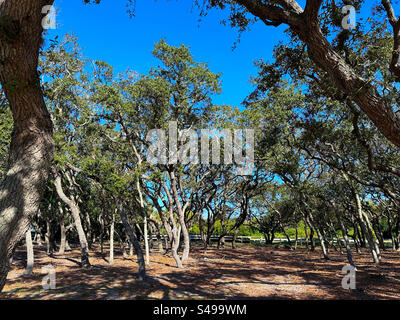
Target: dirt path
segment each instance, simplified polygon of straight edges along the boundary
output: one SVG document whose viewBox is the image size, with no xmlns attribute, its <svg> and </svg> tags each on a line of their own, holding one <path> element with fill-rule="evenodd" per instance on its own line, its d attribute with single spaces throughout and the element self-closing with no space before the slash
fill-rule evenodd
<svg viewBox="0 0 400 320">
<path fill-rule="evenodd" d="M 48 257 L 42 249 L 35 251 L 35 275 L 23 277 L 25 253 L 22 247 L 17 253 L 13 270 L 9 273 L 8 280 L 0 299 L 242 299 L 256 298 L 263 299 L 400 299 L 400 253 L 389 251 L 383 253 L 383 264 L 377 268 L 373 265 L 367 251 L 354 255 L 359 271 L 356 278 L 357 290 L 346 290 L 341 287 L 342 276 L 341 271 L 346 262 L 345 256 L 330 251 L 331 260 L 327 261 L 323 260 L 319 251 L 311 253 L 303 249 L 293 251 L 271 247 L 260 247 L 246 246 L 233 250 L 229 248 L 218 250 L 212 247 L 206 251 L 199 247 L 193 248 L 190 261 L 185 270 L 179 270 L 174 267 L 174 260 L 169 256 L 154 252 L 151 257 L 151 265 L 148 269 L 148 280 L 145 284 L 135 280 L 137 268 L 135 257 L 123 258 L 121 254 L 117 255 L 113 267 L 107 263 L 107 258 L 103 258 L 98 251 L 91 253 L 92 268 L 85 270 L 79 267 L 79 251 L 75 250 L 62 256 Z M 42 267 L 51 264 L 56 269 L 56 289 L 47 291 L 42 289 L 42 280 L 45 275 L 41 273 Z"/>
</svg>

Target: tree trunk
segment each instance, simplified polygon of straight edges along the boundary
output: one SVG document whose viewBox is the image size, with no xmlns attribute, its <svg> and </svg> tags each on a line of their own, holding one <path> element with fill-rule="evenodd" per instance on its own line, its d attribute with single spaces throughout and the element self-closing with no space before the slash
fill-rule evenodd
<svg viewBox="0 0 400 320">
<path fill-rule="evenodd" d="M 114 262 L 114 237 L 115 219 L 115 212 L 113 212 L 112 217 L 110 228 L 110 244 L 109 259 L 109 263 L 111 266 Z"/>
<path fill-rule="evenodd" d="M 105 234 L 104 229 L 105 229 L 104 222 L 103 213 L 101 213 L 99 217 L 100 229 L 100 233 L 99 238 L 101 254 L 103 257 L 104 251 L 104 232 Z"/>
<path fill-rule="evenodd" d="M 185 214 L 180 201 L 179 198 L 177 190 L 175 174 L 174 171 L 170 171 L 171 185 L 175 202 L 175 203 L 177 207 L 179 222 L 180 224 L 184 242 L 184 247 L 181 260 L 183 262 L 187 260 L 189 256 L 190 248 L 190 239 L 188 230 L 186 225 L 185 218 Z"/>
<path fill-rule="evenodd" d="M 236 229 L 233 236 L 232 243 L 232 249 L 236 249 L 237 245 L 236 244 L 237 237 L 239 232 L 239 228 L 236 228 Z"/>
<path fill-rule="evenodd" d="M 357 192 L 353 188 L 353 193 L 355 197 L 356 207 L 357 214 L 360 221 L 361 228 L 364 234 L 366 235 L 370 251 L 373 258 L 373 261 L 377 264 L 379 264 L 380 260 L 380 253 L 372 234 L 368 219 L 364 214 L 362 209 L 361 200 Z"/>
<path fill-rule="evenodd" d="M 292 244 L 290 238 L 285 229 L 283 225 L 280 223 L 280 226 L 284 234 L 287 239 L 289 248 L 292 249 Z"/>
<path fill-rule="evenodd" d="M 61 234 L 60 243 L 59 254 L 63 254 L 65 253 L 66 245 L 66 228 L 64 224 L 64 221 L 61 221 L 60 226 L 60 230 Z"/>
<path fill-rule="evenodd" d="M 32 240 L 32 236 L 30 228 L 28 228 L 28 230 L 26 233 L 26 242 L 27 256 L 27 260 L 26 269 L 24 273 L 26 275 L 32 275 L 34 266 L 34 253 Z"/>
<path fill-rule="evenodd" d="M 52 255 L 53 251 L 52 243 L 51 240 L 52 236 L 51 225 L 47 218 L 46 221 L 46 232 L 45 237 L 46 247 L 46 251 L 47 255 Z"/>
<path fill-rule="evenodd" d="M 38 227 L 37 226 L 36 231 L 35 240 L 38 246 L 41 246 L 42 244 L 42 230 Z"/>
<path fill-rule="evenodd" d="M 137 178 L 136 183 L 137 190 L 139 194 L 139 196 L 140 204 L 143 215 L 144 223 L 144 228 L 143 233 L 145 247 L 146 265 L 149 266 L 150 264 L 150 254 L 148 238 L 148 231 L 147 218 L 147 214 L 145 206 L 142 192 L 140 184 L 139 178 Z"/>
<path fill-rule="evenodd" d="M 310 226 L 310 232 L 309 236 L 310 244 L 310 249 L 311 251 L 315 251 L 314 233 L 314 228 L 313 230 L 312 226 Z"/>
<path fill-rule="evenodd" d="M 170 207 L 170 211 L 171 221 L 173 221 L 172 235 L 171 252 L 174 259 L 176 263 L 178 268 L 183 268 L 183 266 L 181 258 L 179 257 L 178 250 L 180 242 L 180 233 L 176 224 L 173 219 L 174 219 L 173 214 L 173 209 L 174 208 Z"/>
<path fill-rule="evenodd" d="M 378 219 L 374 219 L 373 222 L 373 229 L 378 240 L 380 249 L 385 250 L 385 246 L 383 234 L 382 229 L 380 226 L 379 221 Z"/>
<path fill-rule="evenodd" d="M 14 128 L 11 141 L 9 161 L 6 176 L 0 186 L 0 291 L 3 289 L 10 266 L 9 262 L 16 245 L 25 235 L 28 228 L 30 218 L 38 212 L 53 157 L 53 147 L 52 122 L 44 100 L 37 68 L 43 29 L 41 23 L 43 16 L 41 12 L 44 5 L 53 3 L 53 1 L 11 0 L 2 0 L 0 4 L 0 16 L 2 27 L 0 33 L 0 82 L 13 114 Z"/>
<path fill-rule="evenodd" d="M 79 208 L 74 201 L 66 196 L 62 188 L 61 177 L 57 171 L 55 174 L 55 179 L 54 184 L 56 188 L 57 193 L 60 198 L 69 208 L 72 216 L 74 220 L 75 227 L 77 231 L 80 243 L 81 249 L 81 266 L 84 268 L 90 267 L 89 257 L 88 244 L 84 230 L 81 223 L 80 212 Z"/>
<path fill-rule="evenodd" d="M 67 231 L 65 225 L 65 216 L 64 211 L 61 205 L 59 205 L 58 211 L 59 215 L 59 219 L 58 219 L 60 227 L 60 232 L 61 236 L 60 237 L 60 241 L 59 254 L 63 254 L 65 253 L 66 245 L 66 235 Z"/>
<path fill-rule="evenodd" d="M 296 1 L 284 1 L 293 10 L 280 10 L 278 6 L 269 5 L 269 2 L 261 4 L 261 1 L 247 0 L 234 0 L 243 6 L 267 25 L 279 25 L 285 22 L 307 47 L 308 54 L 311 60 L 320 68 L 328 74 L 335 84 L 337 88 L 341 90 L 360 107 L 384 136 L 398 147 L 400 147 L 400 118 L 396 115 L 388 101 L 380 95 L 377 89 L 355 72 L 352 66 L 350 66 L 342 56 L 335 51 L 324 35 L 319 24 L 319 9 L 323 1 L 319 0 L 314 1 L 308 0 L 304 11 L 297 5 Z"/>
<path fill-rule="evenodd" d="M 139 268 L 138 279 L 141 280 L 145 280 L 146 278 L 146 269 L 145 262 L 142 250 L 135 234 L 132 229 L 132 228 L 127 219 L 126 213 L 124 209 L 122 208 L 121 204 L 118 203 L 117 205 L 124 227 L 129 238 L 135 249 L 138 261 Z"/>
<path fill-rule="evenodd" d="M 158 198 L 152 197 L 150 195 L 151 201 L 152 199 L 153 204 L 156 208 L 163 225 L 166 231 L 167 235 L 164 240 L 165 240 L 165 252 L 168 252 L 168 249 L 171 248 L 172 244 L 172 232 L 171 227 L 164 215 L 163 211 L 161 207 L 158 203 Z M 161 232 L 160 235 L 161 237 Z"/>
<path fill-rule="evenodd" d="M 92 242 L 93 243 L 95 239 L 93 239 L 92 232 L 92 228 L 89 214 L 88 212 L 84 210 L 84 215 L 86 227 L 86 231 L 85 235 L 87 235 L 88 250 L 91 250 L 92 246 Z"/>
<path fill-rule="evenodd" d="M 345 245 L 346 249 L 348 262 L 349 262 L 351 266 L 356 267 L 352 257 L 351 249 L 349 240 L 347 236 L 347 231 L 341 219 L 340 215 L 336 210 L 336 214 L 341 230 L 342 230 L 342 234 L 345 241 Z"/>
<path fill-rule="evenodd" d="M 178 226 L 174 216 L 174 202 L 172 198 L 171 194 L 165 183 L 161 181 L 161 184 L 163 188 L 168 199 L 168 208 L 170 224 L 172 225 L 172 228 L 170 228 L 171 246 L 171 252 L 174 259 L 176 263 L 178 268 L 183 268 L 182 260 L 180 258 L 178 252 L 179 245 L 180 243 L 180 233 L 178 230 Z"/>
<path fill-rule="evenodd" d="M 218 237 L 218 240 L 217 249 L 224 248 L 225 246 L 225 235 L 222 235 Z"/>
<path fill-rule="evenodd" d="M 198 221 L 200 236 L 201 240 L 203 244 L 205 250 L 208 246 L 208 242 L 206 234 L 205 235 L 203 220 L 201 212 L 198 216 Z"/>
<path fill-rule="evenodd" d="M 305 240 L 305 245 L 307 250 L 309 249 L 308 244 L 308 228 L 306 223 L 304 220 L 304 224 Z"/>
<path fill-rule="evenodd" d="M 324 258 L 325 259 L 329 260 L 329 257 L 326 248 L 325 242 L 321 232 L 316 224 L 315 224 L 310 212 L 309 220 L 310 218 L 309 224 L 313 231 L 314 228 L 316 232 L 320 243 Z M 315 246 L 313 242 L 315 240 L 311 239 L 312 244 L 312 248 Z M 312 236 L 313 232 L 309 235 Z"/>
<path fill-rule="evenodd" d="M 149 266 L 150 266 L 150 253 L 149 242 L 148 237 L 149 239 L 148 227 L 147 218 L 147 214 L 144 209 L 144 231 L 143 229 L 144 235 L 145 252 L 146 258 L 146 265 Z"/>
</svg>

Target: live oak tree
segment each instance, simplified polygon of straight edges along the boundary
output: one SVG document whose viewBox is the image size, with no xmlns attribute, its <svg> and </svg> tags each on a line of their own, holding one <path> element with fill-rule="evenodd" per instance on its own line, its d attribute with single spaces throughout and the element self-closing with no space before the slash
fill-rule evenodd
<svg viewBox="0 0 400 320">
<path fill-rule="evenodd" d="M 53 41 L 52 45 L 41 55 L 40 68 L 41 73 L 47 80 L 44 86 L 44 95 L 47 100 L 54 126 L 55 135 L 55 159 L 52 170 L 53 180 L 56 192 L 71 214 L 78 235 L 81 248 L 81 267 L 90 267 L 89 256 L 89 247 L 88 236 L 91 232 L 90 227 L 90 219 L 86 219 L 88 225 L 85 232 L 83 227 L 79 193 L 81 193 L 75 179 L 77 174 L 73 169 L 81 159 L 78 144 L 85 135 L 82 131 L 87 124 L 87 116 L 89 108 L 87 99 L 85 99 L 85 84 L 86 76 L 83 71 L 87 62 L 82 56 L 79 48 L 74 37 L 67 35 L 61 42 Z"/>
<path fill-rule="evenodd" d="M 299 208 L 311 230 L 315 230 L 322 246 L 329 242 L 327 238 L 335 237 L 336 231 L 340 228 L 346 243 L 349 261 L 353 265 L 347 242 L 348 221 L 355 230 L 361 229 L 359 239 L 362 245 L 366 241 L 376 264 L 380 261 L 380 252 L 374 234 L 381 235 L 380 224 L 376 222 L 375 213 L 368 208 L 365 198 L 377 193 L 395 204 L 398 198 L 397 192 L 398 178 L 394 166 L 397 161 L 398 154 L 370 123 L 366 118 L 348 107 L 345 102 L 326 98 L 319 85 L 314 87 L 307 81 L 302 82 L 301 88 L 290 87 L 283 81 L 273 81 L 265 76 L 269 71 L 268 65 L 262 65 L 259 77 L 255 81 L 257 89 L 246 101 L 249 108 L 245 111 L 255 127 L 259 128 L 258 147 L 259 160 L 265 165 L 285 183 L 291 192 L 298 195 L 296 201 L 303 205 Z M 348 197 L 341 198 L 337 194 L 327 197 L 327 193 L 334 189 L 336 185 L 342 185 L 342 190 Z M 340 215 L 323 216 L 320 212 L 340 210 Z M 341 209 L 339 204 L 349 204 Z M 323 205 L 328 209 L 320 210 Z M 304 91 L 311 90 L 311 95 Z M 323 247 L 325 257 L 327 252 Z M 332 178 L 337 182 L 331 183 Z"/>
<path fill-rule="evenodd" d="M 46 13 L 43 13 L 43 7 L 52 5 L 55 0 L 25 0 L 19 1 L 5 0 L 0 3 L 0 82 L 10 107 L 14 122 L 14 128 L 10 148 L 10 152 L 6 175 L 0 187 L 0 291 L 4 286 L 9 268 L 9 262 L 16 244 L 23 238 L 28 227 L 29 219 L 37 213 L 51 165 L 53 154 L 52 122 L 44 100 L 37 68 L 40 48 L 43 43 L 43 28 L 42 23 Z M 85 3 L 100 3 L 100 0 L 84 0 Z"/>
<path fill-rule="evenodd" d="M 182 261 L 188 258 L 190 248 L 189 229 L 197 219 L 207 245 L 214 230 L 220 227 L 220 240 L 229 233 L 238 234 L 239 227 L 250 219 L 259 219 L 261 226 L 282 231 L 301 222 L 314 250 L 314 236 L 318 237 L 324 257 L 329 259 L 329 250 L 343 239 L 349 263 L 355 265 L 348 238 L 352 237 L 357 248 L 368 246 L 375 263 L 380 261 L 380 250 L 384 249 L 383 228 L 386 222 L 394 249 L 400 248 L 398 147 L 400 143 L 398 111 L 399 49 L 399 21 L 390 1 L 382 0 L 373 16 L 350 32 L 341 28 L 340 6 L 333 1 L 307 0 L 303 9 L 295 0 L 208 0 L 205 8 L 230 9 L 230 22 L 244 32 L 255 17 L 269 26 L 288 25 L 290 43 L 276 46 L 273 63 L 259 62 L 260 72 L 254 81 L 257 87 L 244 103 L 248 110 L 241 112 L 226 105 L 212 111 L 211 96 L 220 91 L 220 79 L 203 64 L 195 62 L 187 47 L 170 47 L 164 40 L 157 43 L 154 54 L 162 63 L 147 75 L 139 76 L 133 73 L 117 77 L 104 62 L 96 62 L 92 73 L 83 71 L 85 60 L 65 49 L 48 51 L 41 71 L 47 81 L 45 87 L 41 87 L 38 60 L 42 39 L 42 7 L 53 2 L 39 0 L 3 1 L 0 5 L 0 81 L 4 94 L 0 99 L 0 175 L 5 178 L 0 188 L 0 290 L 4 286 L 13 250 L 32 222 L 38 230 L 46 225 L 49 254 L 54 244 L 54 229 L 64 226 L 63 213 L 69 207 L 73 214 L 82 249 L 82 263 L 86 264 L 89 243 L 97 236 L 103 239 L 105 226 L 109 223 L 111 240 L 121 220 L 126 232 L 119 235 L 123 243 L 128 237 L 138 256 L 140 278 L 145 279 L 145 260 L 135 228 L 142 225 L 145 241 L 152 211 L 149 207 L 154 207 L 167 234 L 177 266 L 183 267 Z M 210 168 L 198 165 L 149 166 L 145 163 L 146 151 L 145 132 L 155 128 L 166 129 L 169 121 L 177 121 L 179 129 L 199 129 L 205 126 L 256 128 L 256 172 L 248 178 L 235 177 L 230 167 Z M 183 256 L 178 254 L 182 233 L 184 237 Z M 357 9 L 366 5 L 366 1 L 353 1 Z M 51 165 L 55 167 L 55 176 L 48 180 Z M 57 198 L 54 182 L 64 204 Z M 149 257 L 149 244 L 145 242 L 146 256 Z M 289 76 L 291 85 L 281 80 Z M 56 126 L 53 136 L 51 116 Z M 268 230 L 272 239 L 275 230 Z M 57 154 L 53 162 L 54 145 Z M 46 198 L 41 201 L 46 186 Z M 264 188 L 267 182 L 273 189 Z M 45 98 L 51 112 L 46 109 Z"/>
<path fill-rule="evenodd" d="M 205 8 L 214 8 L 231 10 L 229 19 L 232 25 L 243 31 L 256 19 L 262 22 L 267 26 L 274 26 L 287 25 L 292 42 L 299 42 L 306 47 L 307 59 L 311 60 L 316 66 L 315 78 L 327 76 L 335 86 L 342 92 L 346 99 L 353 102 L 367 115 L 382 134 L 390 141 L 398 147 L 400 146 L 400 117 L 396 114 L 397 106 L 386 99 L 386 93 L 380 92 L 379 88 L 368 81 L 362 72 L 354 65 L 351 56 L 361 57 L 361 52 L 353 52 L 348 44 L 355 38 L 370 37 L 368 33 L 372 28 L 383 27 L 387 19 L 393 29 L 392 39 L 394 44 L 389 64 L 383 64 L 379 70 L 383 73 L 390 69 L 392 75 L 392 83 L 397 83 L 399 74 L 398 58 L 399 40 L 398 31 L 400 24 L 390 0 L 382 0 L 378 10 L 386 12 L 386 17 L 381 15 L 379 20 L 375 20 L 373 24 L 369 25 L 370 29 L 360 23 L 356 26 L 357 32 L 353 35 L 342 28 L 338 13 L 341 8 L 334 1 L 308 0 L 303 8 L 296 0 L 265 1 L 261 0 L 212 0 L 208 1 L 194 1 L 199 5 L 206 3 Z M 357 8 L 365 6 L 366 2 L 362 0 L 357 0 L 352 3 Z M 367 56 L 369 63 L 376 63 L 376 57 L 372 54 Z M 334 39 L 330 43 L 328 39 Z M 343 5 L 348 3 L 344 1 Z"/>
<path fill-rule="evenodd" d="M 0 83 L 7 99 L 13 116 L 14 126 L 10 148 L 9 160 L 6 175 L 0 187 L 0 290 L 3 288 L 9 268 L 9 262 L 16 244 L 24 237 L 31 217 L 37 213 L 48 175 L 53 155 L 52 123 L 43 96 L 37 69 L 39 52 L 43 40 L 42 35 L 43 31 L 42 22 L 43 17 L 42 8 L 46 5 L 51 5 L 53 0 L 25 0 L 19 1 L 5 0 L 0 3 Z"/>
<path fill-rule="evenodd" d="M 220 84 L 219 75 L 212 73 L 205 64 L 196 62 L 186 46 L 174 47 L 161 40 L 155 47 L 153 55 L 160 60 L 161 65 L 152 69 L 148 75 L 136 76 L 133 72 L 115 79 L 111 67 L 97 62 L 98 74 L 92 90 L 94 94 L 92 99 L 101 111 L 100 118 L 107 122 L 108 126 L 120 132 L 113 142 L 126 152 L 126 166 L 135 182 L 135 193 L 133 197 L 139 203 L 144 219 L 145 232 L 147 227 L 146 202 L 154 203 L 153 199 L 148 202 L 144 192 L 147 187 L 149 177 L 161 175 L 163 182 L 164 201 L 168 202 L 167 212 L 172 210 L 172 214 L 165 220 L 172 224 L 170 236 L 178 237 L 174 226 L 175 220 L 174 211 L 178 219 L 178 223 L 184 239 L 184 247 L 182 257 L 182 261 L 188 260 L 190 242 L 187 224 L 187 215 L 190 211 L 190 198 L 194 195 L 186 190 L 183 176 L 190 177 L 188 170 L 188 164 L 162 164 L 151 166 L 145 161 L 149 143 L 146 139 L 146 134 L 152 129 L 167 129 L 170 121 L 175 122 L 179 130 L 191 128 L 197 129 L 208 120 L 211 103 L 211 96 L 220 91 Z M 175 239 L 173 249 L 175 258 L 179 240 Z M 158 193 L 152 196 L 157 198 L 162 194 Z M 169 158 L 173 156 L 170 149 Z M 148 253 L 148 243 L 145 249 Z M 178 259 L 176 264 L 181 265 Z"/>
</svg>

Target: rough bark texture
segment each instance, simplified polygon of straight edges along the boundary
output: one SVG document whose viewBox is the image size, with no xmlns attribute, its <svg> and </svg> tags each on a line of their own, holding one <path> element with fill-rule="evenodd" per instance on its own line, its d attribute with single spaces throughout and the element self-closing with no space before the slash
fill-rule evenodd
<svg viewBox="0 0 400 320">
<path fill-rule="evenodd" d="M 0 4 L 0 57 L 0 82 L 10 105 L 14 121 L 14 129 L 10 149 L 9 165 L 6 176 L 0 186 L 0 292 L 3 288 L 10 267 L 9 262 L 16 244 L 24 237 L 29 223 L 29 218 L 37 213 L 48 176 L 53 154 L 52 122 L 44 101 L 37 70 L 39 50 L 42 40 L 43 29 L 41 23 L 43 16 L 41 12 L 44 5 L 52 4 L 53 1 L 35 0 L 2 0 Z"/>
</svg>

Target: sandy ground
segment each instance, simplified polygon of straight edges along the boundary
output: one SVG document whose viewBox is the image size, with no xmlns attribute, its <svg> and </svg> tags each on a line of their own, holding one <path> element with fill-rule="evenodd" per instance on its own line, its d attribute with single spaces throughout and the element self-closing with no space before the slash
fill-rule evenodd
<svg viewBox="0 0 400 320">
<path fill-rule="evenodd" d="M 332 251 L 330 261 L 322 260 L 320 251 L 310 252 L 304 249 L 293 251 L 282 248 L 270 247 L 242 246 L 235 250 L 228 248 L 221 249 L 211 248 L 205 250 L 199 246 L 193 246 L 191 257 L 184 270 L 177 269 L 171 256 L 156 252 L 152 252 L 147 282 L 136 281 L 137 264 L 134 257 L 123 257 L 121 252 L 116 252 L 115 262 L 112 266 L 108 264 L 108 254 L 102 255 L 98 249 L 91 253 L 91 262 L 93 266 L 89 269 L 81 269 L 79 265 L 79 250 L 74 250 L 63 255 L 46 256 L 43 248 L 35 248 L 35 267 L 33 276 L 24 276 L 25 254 L 23 247 L 19 248 L 5 287 L 0 295 L 0 299 L 171 299 L 400 299 L 400 253 L 388 250 L 383 253 L 383 261 L 379 267 L 374 266 L 366 249 L 360 254 L 353 253 L 358 268 L 355 290 L 344 290 L 341 285 L 343 276 L 340 271 L 347 264 L 345 255 Z M 42 267 L 50 264 L 56 269 L 56 290 L 44 290 L 42 286 Z"/>
</svg>

